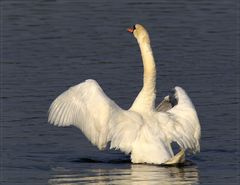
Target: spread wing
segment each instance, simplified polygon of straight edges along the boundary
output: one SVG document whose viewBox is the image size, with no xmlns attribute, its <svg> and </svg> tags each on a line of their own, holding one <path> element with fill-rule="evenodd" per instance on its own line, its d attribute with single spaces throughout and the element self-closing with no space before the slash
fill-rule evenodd
<svg viewBox="0 0 240 185">
<path fill-rule="evenodd" d="M 187 94 L 181 87 L 175 87 L 174 91 L 170 95 L 166 96 L 162 102 L 161 102 L 157 108 L 157 111 L 159 111 L 158 120 L 168 120 L 167 122 L 162 124 L 162 129 L 170 140 L 178 143 L 182 149 L 189 149 L 193 152 L 200 151 L 200 142 L 199 144 L 201 134 L 201 130 L 199 120 L 195 108 Z M 162 114 L 163 111 L 166 114 Z"/>
<path fill-rule="evenodd" d="M 72 125 L 78 127 L 85 135 L 90 141 L 100 149 L 105 148 L 108 141 L 109 121 L 115 117 L 112 115 L 122 111 L 122 109 L 110 99 L 106 95 L 98 84 L 95 80 L 86 80 L 86 81 L 70 88 L 57 97 L 51 105 L 49 110 L 49 114 L 48 121 L 52 124 L 59 126 L 68 126 Z"/>
</svg>

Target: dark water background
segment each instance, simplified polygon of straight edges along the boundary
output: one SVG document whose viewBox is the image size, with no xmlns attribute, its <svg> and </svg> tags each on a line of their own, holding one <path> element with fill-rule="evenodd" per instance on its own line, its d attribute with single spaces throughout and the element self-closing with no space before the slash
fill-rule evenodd
<svg viewBox="0 0 240 185">
<path fill-rule="evenodd" d="M 238 36 L 239 20 L 239 7 L 236 0 L 169 0 L 133 1 L 123 0 L 119 1 L 55 0 L 2 0 L 1 5 L 1 133 L 1 183 L 5 185 L 20 184 L 60 184 L 70 185 L 91 183 L 96 184 L 239 184 L 239 179 L 239 47 Z M 195 105 L 201 121 L 202 130 L 201 153 L 195 156 L 187 157 L 194 163 L 181 167 L 166 168 L 152 165 L 133 165 L 120 153 L 112 151 L 99 151 L 89 143 L 77 128 L 57 128 L 47 123 L 47 112 L 50 104 L 54 98 L 69 87 L 79 83 L 89 78 L 96 79 L 108 95 L 123 108 L 129 108 L 141 87 L 142 83 L 142 65 L 139 50 L 135 39 L 126 32 L 126 28 L 136 23 L 140 23 L 148 27 L 157 64 L 158 74 L 158 101 L 167 94 L 170 89 L 176 85 L 182 86 L 187 90 Z"/>
</svg>

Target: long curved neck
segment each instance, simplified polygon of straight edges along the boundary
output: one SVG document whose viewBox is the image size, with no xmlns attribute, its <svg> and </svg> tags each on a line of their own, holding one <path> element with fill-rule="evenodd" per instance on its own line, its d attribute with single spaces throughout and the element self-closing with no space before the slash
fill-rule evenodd
<svg viewBox="0 0 240 185">
<path fill-rule="evenodd" d="M 152 52 L 152 51 L 149 40 L 143 40 L 142 42 L 138 42 L 139 44 L 140 49 L 142 57 L 144 71 L 143 78 L 143 87 L 142 89 L 135 100 L 131 108 L 130 107 L 131 110 L 140 111 L 145 111 L 143 112 L 154 110 L 155 106 L 155 101 L 156 95 L 155 91 L 156 81 L 156 70 L 154 58 Z"/>
<path fill-rule="evenodd" d="M 143 63 L 144 72 L 143 77 L 143 90 L 149 93 L 155 97 L 155 93 L 156 77 L 156 70 L 154 58 L 152 53 L 152 49 L 151 48 L 150 43 L 140 43 L 139 45 L 140 47 Z"/>
</svg>

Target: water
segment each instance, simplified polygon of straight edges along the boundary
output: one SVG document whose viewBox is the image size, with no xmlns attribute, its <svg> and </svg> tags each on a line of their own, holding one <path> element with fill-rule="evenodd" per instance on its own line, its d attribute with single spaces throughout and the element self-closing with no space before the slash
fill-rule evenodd
<svg viewBox="0 0 240 185">
<path fill-rule="evenodd" d="M 19 184 L 105 184 L 239 184 L 239 80 L 239 53 L 237 11 L 237 1 L 229 0 L 220 0 L 216 1 L 202 0 L 191 1 L 187 0 L 117 1 L 57 0 L 21 0 L 3 0 L 1 4 L 1 43 L 2 47 L 1 58 L 1 182 L 6 185 Z M 202 130 L 201 153 L 195 156 L 188 156 L 189 163 L 181 167 L 162 167 L 151 165 L 137 165 L 131 164 L 128 158 L 119 152 L 111 151 L 99 151 L 88 142 L 78 129 L 72 127 L 66 128 L 57 128 L 47 123 L 47 112 L 50 104 L 54 98 L 69 87 L 90 78 L 96 79 L 107 94 L 120 106 L 128 109 L 142 85 L 142 65 L 139 50 L 135 39 L 126 32 L 126 28 L 136 23 L 140 23 L 146 26 L 150 33 L 154 54 L 157 62 L 158 76 L 158 102 L 176 85 L 182 86 L 187 90 L 195 105 L 201 121 Z"/>
</svg>

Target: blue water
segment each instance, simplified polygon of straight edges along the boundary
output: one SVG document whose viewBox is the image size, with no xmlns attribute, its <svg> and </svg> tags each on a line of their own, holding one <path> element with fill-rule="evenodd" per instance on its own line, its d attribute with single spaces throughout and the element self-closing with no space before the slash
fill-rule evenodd
<svg viewBox="0 0 240 185">
<path fill-rule="evenodd" d="M 133 1 L 123 0 L 119 1 L 55 0 L 2 0 L 1 5 L 1 138 L 1 165 L 0 182 L 5 185 L 22 184 L 59 184 L 63 185 L 90 184 L 221 184 L 240 184 L 239 163 L 239 139 L 239 39 L 239 6 L 235 0 L 220 0 L 216 1 L 204 0 L 169 0 Z M 199 114 L 202 128 L 201 153 L 194 156 L 187 156 L 188 162 L 185 166 L 177 167 L 163 167 L 151 165 L 141 165 L 131 164 L 128 157 L 117 151 L 99 151 L 91 145 L 78 129 L 72 127 L 64 128 L 57 128 L 47 123 L 48 109 L 52 101 L 63 91 L 72 86 L 90 78 L 97 80 L 108 96 L 123 108 L 128 109 L 142 86 L 142 65 L 139 50 L 135 39 L 125 29 L 136 23 L 141 23 L 148 28 L 152 42 L 152 46 L 158 69 L 157 94 L 158 103 L 176 84 L 186 89 L 193 101 Z"/>
</svg>

